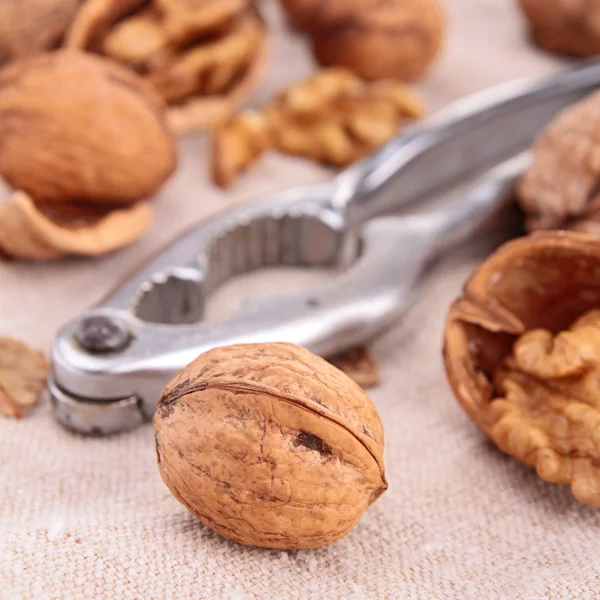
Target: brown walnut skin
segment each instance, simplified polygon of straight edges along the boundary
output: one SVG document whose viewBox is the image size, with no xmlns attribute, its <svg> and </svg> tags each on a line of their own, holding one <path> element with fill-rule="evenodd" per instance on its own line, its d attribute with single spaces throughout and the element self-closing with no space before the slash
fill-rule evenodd
<svg viewBox="0 0 600 600">
<path fill-rule="evenodd" d="M 176 168 L 176 153 L 174 137 L 166 125 L 163 101 L 133 73 L 108 60 L 73 50 L 62 50 L 25 59 L 12 63 L 0 71 L 0 174 L 13 188 L 25 191 L 39 203 L 59 203 L 70 202 L 101 205 L 128 205 L 153 195 Z"/>
<path fill-rule="evenodd" d="M 538 46 L 550 52 L 580 57 L 586 57 L 600 54 L 600 1 L 596 0 L 520 0 L 521 6 L 528 20 L 533 39 Z"/>
<path fill-rule="evenodd" d="M 37 53 L 57 47 L 75 16 L 82 0 L 1 0 L 0 5 L 0 65 L 16 58 Z"/>
<path fill-rule="evenodd" d="M 599 439 L 600 407 L 597 394 L 582 396 L 583 383 L 570 372 L 574 359 L 568 347 L 556 365 L 556 356 L 544 356 L 554 348 L 565 348 L 564 333 L 573 323 L 600 305 L 600 241 L 584 234 L 571 232 L 538 232 L 505 244 L 489 258 L 469 279 L 460 298 L 451 306 L 447 321 L 444 342 L 446 372 L 456 398 L 469 415 L 500 449 L 524 464 L 535 468 L 541 478 L 550 482 L 570 485 L 576 498 L 583 503 L 600 507 L 600 448 L 595 441 Z M 590 363 L 585 366 L 595 380 L 598 367 Z M 578 343 L 580 352 L 587 348 Z"/>
<path fill-rule="evenodd" d="M 158 466 L 163 479 L 175 497 L 205 524 L 227 538 L 246 545 L 285 549 L 307 549 L 326 545 L 346 535 L 358 522 L 364 510 L 387 489 L 383 463 L 383 428 L 375 407 L 359 386 L 330 364 L 300 347 L 282 343 L 239 345 L 215 349 L 200 356 L 180 373 L 163 391 L 154 420 Z"/>
<path fill-rule="evenodd" d="M 416 80 L 424 75 L 439 52 L 444 38 L 445 28 L 445 17 L 441 0 L 281 0 L 292 21 L 298 28 L 307 32 L 312 39 L 316 56 L 323 65 L 346 66 L 362 77 L 368 79 L 394 78 L 406 81 Z"/>
<path fill-rule="evenodd" d="M 600 93 L 595 93 L 562 111 L 540 134 L 534 145 L 532 164 L 520 182 L 518 188 L 519 203 L 527 215 L 527 226 L 529 230 L 562 228 L 582 231 L 600 236 L 600 226 L 597 221 L 600 208 Z"/>
</svg>

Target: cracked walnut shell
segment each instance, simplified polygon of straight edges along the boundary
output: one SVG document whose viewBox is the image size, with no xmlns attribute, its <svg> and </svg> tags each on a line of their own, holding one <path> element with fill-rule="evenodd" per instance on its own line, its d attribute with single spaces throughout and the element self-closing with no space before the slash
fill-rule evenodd
<svg viewBox="0 0 600 600">
<path fill-rule="evenodd" d="M 108 206 L 132 204 L 153 195 L 171 174 L 176 166 L 175 141 L 165 122 L 164 106 L 159 97 L 134 74 L 111 61 L 76 51 L 60 50 L 11 63 L 0 72 L 0 174 L 15 189 L 24 191 L 40 203 L 64 203 L 68 202 Z"/>
<path fill-rule="evenodd" d="M 556 53 L 582 57 L 592 56 L 600 53 L 600 2 L 596 0 L 520 0 L 521 7 L 528 20 L 532 36 L 535 43 L 545 50 Z"/>
<path fill-rule="evenodd" d="M 292 21 L 299 29 L 307 32 L 312 39 L 315 53 L 321 64 L 346 66 L 362 77 L 369 79 L 395 78 L 406 81 L 418 79 L 427 71 L 440 49 L 444 37 L 445 25 L 444 11 L 440 0 L 281 0 Z"/>
<path fill-rule="evenodd" d="M 144 235 L 150 227 L 153 221 L 152 210 L 147 202 L 141 202 L 129 207 L 104 211 L 94 210 L 89 207 L 67 206 L 39 206 L 24 192 L 16 192 L 9 200 L 0 204 L 0 253 L 14 259 L 50 260 L 65 256 L 96 256 L 108 253 L 132 243 Z"/>
<path fill-rule="evenodd" d="M 7 337 L 0 336 L 0 415 L 18 418 L 23 418 L 31 411 L 38 402 L 46 381 L 48 370 L 48 364 L 42 352 L 32 349 L 20 341 Z"/>
<path fill-rule="evenodd" d="M 364 512 L 387 488 L 383 462 L 383 428 L 375 407 L 359 386 L 330 364 L 300 347 L 290 344 L 274 343 L 230 346 L 212 350 L 200 356 L 180 373 L 163 391 L 154 419 L 158 466 L 163 479 L 175 497 L 206 525 L 228 538 L 246 545 L 287 549 L 315 548 L 337 540 L 349 533 Z"/>
<path fill-rule="evenodd" d="M 147 80 L 168 104 L 168 120 L 174 131 L 180 133 L 200 129 L 231 115 L 245 99 L 257 83 L 266 63 L 266 27 L 250 0 L 155 0 L 151 3 L 134 0 L 88 0 L 80 10 L 66 38 L 65 46 L 97 52 L 125 65 Z"/>
<path fill-rule="evenodd" d="M 600 241 L 584 234 L 571 232 L 539 232 L 506 244 L 493 254 L 469 279 L 460 298 L 451 307 L 446 325 L 444 349 L 447 375 L 457 399 L 470 416 L 499 449 L 526 465 L 534 467 L 541 478 L 549 482 L 570 485 L 576 498 L 587 505 L 600 506 L 600 392 L 598 386 L 600 368 Z"/>
</svg>

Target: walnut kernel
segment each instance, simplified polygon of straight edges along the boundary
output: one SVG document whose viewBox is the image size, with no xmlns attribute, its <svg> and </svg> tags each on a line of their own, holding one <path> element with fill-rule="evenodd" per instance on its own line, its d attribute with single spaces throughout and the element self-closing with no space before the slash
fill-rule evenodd
<svg viewBox="0 0 600 600">
<path fill-rule="evenodd" d="M 566 109 L 557 116 L 538 137 L 533 150 L 533 163 L 524 176 L 518 187 L 519 202 L 528 217 L 527 224 L 529 230 L 559 228 L 598 233 L 598 217 L 596 213 L 600 211 L 600 191 L 597 184 L 600 179 L 600 93 L 595 93 Z"/>
<path fill-rule="evenodd" d="M 578 501 L 600 507 L 600 390 L 598 386 L 600 371 L 600 275 L 600 241 L 583 234 L 568 232 L 542 232 L 509 242 L 492 255 L 470 278 L 461 297 L 451 307 L 447 321 L 444 346 L 446 369 L 454 394 L 467 413 L 499 448 L 523 464 L 534 467 L 541 478 L 552 483 L 569 484 Z"/>
<path fill-rule="evenodd" d="M 344 167 L 365 156 L 392 138 L 404 124 L 421 116 L 423 112 L 422 102 L 415 92 L 399 81 L 385 80 L 371 83 L 363 81 L 346 69 L 330 68 L 321 71 L 281 92 L 273 101 L 260 110 L 243 112 L 216 128 L 213 134 L 213 178 L 217 184 L 224 186 L 230 184 L 240 172 L 248 167 L 265 151 L 273 147 L 284 153 L 308 158 L 334 167 Z"/>
</svg>

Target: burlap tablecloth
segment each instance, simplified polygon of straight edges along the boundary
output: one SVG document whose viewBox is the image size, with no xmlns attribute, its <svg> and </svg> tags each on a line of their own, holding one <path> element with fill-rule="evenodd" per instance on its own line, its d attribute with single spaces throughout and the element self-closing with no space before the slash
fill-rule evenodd
<svg viewBox="0 0 600 600">
<path fill-rule="evenodd" d="M 312 551 L 286 552 L 247 548 L 228 542 L 197 522 L 169 493 L 156 470 L 152 425 L 109 439 L 84 439 L 64 431 L 53 420 L 47 403 L 22 422 L 0 419 L 0 599 L 26 598 L 259 599 L 449 599 L 560 599 L 600 597 L 599 562 L 600 512 L 575 503 L 568 489 L 543 483 L 536 475 L 496 452 L 459 408 L 445 382 L 441 359 L 441 336 L 446 309 L 482 253 L 464 251 L 441 264 L 416 305 L 396 328 L 377 341 L 373 349 L 382 371 L 383 384 L 371 393 L 385 424 L 387 471 L 390 487 L 349 536 L 331 546 Z M 270 155 L 227 194 L 216 190 L 207 181 L 203 136 L 183 139 L 181 170 L 156 201 L 157 226 L 151 235 L 130 249 L 102 259 L 65 261 L 53 264 L 4 264 L 0 266 L 0 333 L 13 335 L 47 349 L 58 326 L 97 300 L 146 255 L 200 217 L 271 190 L 323 177 L 325 172 L 303 162 Z M 511 78 L 552 72 L 561 64 L 528 47 L 516 3 L 505 0 L 448 0 L 451 33 L 443 56 L 422 86 L 433 108 L 472 91 Z M 271 16 L 279 30 L 273 45 L 269 75 L 256 100 L 311 70 L 311 62 L 301 41 L 285 30 L 275 13 Z M 269 282 L 264 276 L 235 283 L 223 297 L 235 298 Z M 287 274 L 276 286 L 300 285 L 302 278 Z"/>
</svg>

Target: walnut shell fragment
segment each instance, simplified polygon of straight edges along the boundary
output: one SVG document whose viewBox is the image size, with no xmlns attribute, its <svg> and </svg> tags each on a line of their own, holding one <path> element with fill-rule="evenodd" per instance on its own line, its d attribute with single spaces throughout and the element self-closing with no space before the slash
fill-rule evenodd
<svg viewBox="0 0 600 600">
<path fill-rule="evenodd" d="M 518 186 L 519 203 L 527 215 L 528 230 L 564 228 L 598 234 L 598 213 L 600 209 L 600 93 L 595 93 L 562 111 L 539 136 L 534 145 L 532 164 Z"/>
<path fill-rule="evenodd" d="M 408 81 L 416 80 L 425 73 L 440 50 L 445 35 L 445 14 L 440 0 L 281 0 L 292 22 L 311 36 L 316 56 L 323 66 L 335 65 L 348 67 L 363 78 L 372 79 L 392 78 Z"/>
<path fill-rule="evenodd" d="M 597 309 L 600 305 L 600 241 L 584 234 L 569 232 L 538 232 L 505 244 L 474 273 L 464 287 L 463 295 L 451 307 L 446 326 L 444 348 L 447 375 L 457 399 L 470 416 L 499 449 L 526 465 L 534 467 L 541 478 L 552 483 L 569 484 L 576 498 L 587 505 L 600 506 L 600 397 L 597 383 L 600 375 L 600 319 Z"/>
<path fill-rule="evenodd" d="M 48 371 L 48 364 L 44 356 L 41 352 L 32 349 L 20 341 L 7 337 L 0 336 L 0 415 L 21 418 L 25 417 L 39 401 L 41 392 L 45 384 Z"/>
<path fill-rule="evenodd" d="M 182 371 L 163 391 L 154 420 L 158 466 L 164 481 L 176 498 L 206 525 L 228 538 L 247 545 L 287 549 L 315 548 L 332 542 L 348 534 L 364 512 L 387 488 L 383 462 L 383 428 L 375 407 L 359 386 L 326 361 L 297 346 L 282 343 L 241 345 L 219 348 L 203 354 Z"/>
<path fill-rule="evenodd" d="M 520 0 L 521 7 L 528 20 L 533 39 L 537 45 L 546 50 L 551 52 L 581 57 L 593 56 L 600 53 L 600 3 L 596 0 Z"/>
<path fill-rule="evenodd" d="M 0 5 L 0 65 L 16 58 L 52 49 L 58 46 L 73 19 L 80 4 L 81 0 L 1 0 Z"/>
<path fill-rule="evenodd" d="M 139 239 L 150 227 L 153 221 L 152 211 L 148 203 L 142 202 L 126 208 L 102 212 L 85 209 L 79 209 L 68 215 L 63 207 L 55 213 L 38 207 L 29 196 L 22 192 L 16 192 L 9 201 L 0 204 L 0 252 L 12 258 L 42 260 L 49 260 L 64 256 L 95 256 L 105 254 L 125 246 Z"/>
<path fill-rule="evenodd" d="M 111 61 L 76 51 L 61 50 L 12 63 L 0 72 L 0 173 L 13 188 L 23 190 L 41 203 L 59 203 L 70 202 L 103 205 L 118 205 L 131 204 L 153 195 L 171 174 L 176 166 L 176 155 L 174 138 L 166 125 L 163 102 L 132 73 Z"/>
</svg>

